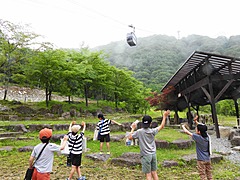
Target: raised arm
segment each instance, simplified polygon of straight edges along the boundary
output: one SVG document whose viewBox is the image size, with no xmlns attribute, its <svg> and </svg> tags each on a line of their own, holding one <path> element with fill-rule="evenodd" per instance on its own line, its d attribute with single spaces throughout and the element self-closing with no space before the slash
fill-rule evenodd
<svg viewBox="0 0 240 180">
<path fill-rule="evenodd" d="M 187 135 L 192 136 L 193 134 L 189 131 L 186 129 L 185 125 L 182 125 L 182 126 L 184 133 L 189 134 Z"/>
<path fill-rule="evenodd" d="M 111 120 L 112 122 L 120 126 L 123 125 L 113 120 Z"/>
<path fill-rule="evenodd" d="M 164 111 L 163 116 L 162 122 L 161 123 L 159 127 L 158 125 L 158 131 L 159 131 L 164 128 L 166 120 L 166 119 L 170 114 L 170 110 L 166 110 L 168 111 Z"/>
<path fill-rule="evenodd" d="M 132 135 L 134 131 L 137 127 L 137 124 L 133 123 L 131 127 L 132 127 L 131 130 L 131 131 L 128 136 L 128 139 L 130 140 L 134 139 L 132 137 Z"/>
<path fill-rule="evenodd" d="M 197 114 L 194 118 L 194 122 L 195 122 L 197 126 L 198 124 L 198 120 L 197 122 L 198 118 L 198 116 Z"/>
<path fill-rule="evenodd" d="M 71 130 L 72 126 L 76 124 L 76 121 L 72 121 L 69 126 L 69 132 L 73 132 Z"/>
<path fill-rule="evenodd" d="M 63 142 L 61 146 L 60 145 L 60 150 L 63 150 L 65 148 L 67 140 L 68 140 L 68 136 L 66 134 L 63 139 Z"/>
<path fill-rule="evenodd" d="M 81 124 L 83 127 L 82 133 L 83 132 L 84 133 L 86 128 L 86 124 L 83 120 Z"/>
</svg>

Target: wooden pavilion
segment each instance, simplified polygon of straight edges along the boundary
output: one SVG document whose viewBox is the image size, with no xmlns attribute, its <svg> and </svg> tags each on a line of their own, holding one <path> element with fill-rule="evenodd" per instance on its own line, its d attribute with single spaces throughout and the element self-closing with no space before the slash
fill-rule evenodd
<svg viewBox="0 0 240 180">
<path fill-rule="evenodd" d="M 217 138 L 220 138 L 219 127 L 216 109 L 216 103 L 222 100 L 228 99 L 232 99 L 234 101 L 235 105 L 237 121 L 237 126 L 239 126 L 239 111 L 237 99 L 240 97 L 240 58 L 233 57 L 198 51 L 194 51 L 187 59 L 183 64 L 164 86 L 161 91 L 163 92 L 170 87 L 172 89 L 171 94 L 168 95 L 169 100 L 167 104 L 166 103 L 164 108 L 174 110 L 176 113 L 187 108 L 189 114 L 191 107 L 195 109 L 198 114 L 199 107 L 210 104 L 212 113 L 213 122 L 215 126 Z M 188 123 L 192 128 L 192 119 L 188 118 Z"/>
</svg>

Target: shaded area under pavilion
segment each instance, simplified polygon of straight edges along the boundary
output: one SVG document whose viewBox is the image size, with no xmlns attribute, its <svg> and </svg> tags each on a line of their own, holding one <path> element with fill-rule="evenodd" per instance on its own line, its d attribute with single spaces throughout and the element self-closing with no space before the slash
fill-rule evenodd
<svg viewBox="0 0 240 180">
<path fill-rule="evenodd" d="M 163 103 L 163 108 L 166 109 L 174 110 L 176 113 L 185 109 L 188 108 L 188 114 L 191 114 L 190 109 L 192 108 L 196 110 L 198 115 L 199 106 L 211 105 L 211 109 L 213 121 L 215 125 L 216 132 L 217 138 L 220 138 L 219 127 L 216 109 L 216 103 L 222 100 L 231 99 L 234 101 L 235 105 L 237 122 L 237 126 L 239 127 L 239 109 L 237 100 L 240 96 L 240 58 L 233 57 L 204 52 L 196 51 L 191 54 L 183 64 L 164 86 L 161 91 L 163 93 L 170 89 L 170 92 L 167 96 L 167 102 Z M 193 124 L 192 119 L 188 115 L 188 122 L 191 128 Z"/>
</svg>

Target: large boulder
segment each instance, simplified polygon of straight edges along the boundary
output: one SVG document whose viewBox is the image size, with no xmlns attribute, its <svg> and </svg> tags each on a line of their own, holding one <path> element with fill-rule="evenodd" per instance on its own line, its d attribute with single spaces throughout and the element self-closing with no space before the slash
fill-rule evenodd
<svg viewBox="0 0 240 180">
<path fill-rule="evenodd" d="M 91 159 L 95 161 L 104 161 L 104 162 L 108 160 L 110 157 L 110 155 L 108 154 L 100 154 L 96 153 L 94 154 L 89 154 L 85 155 L 85 157 Z"/>
<path fill-rule="evenodd" d="M 175 140 L 172 142 L 170 144 L 175 146 L 181 149 L 186 149 L 191 147 L 193 143 L 193 140 L 188 140 L 178 139 L 180 140 Z"/>
<path fill-rule="evenodd" d="M 125 153 L 121 155 L 121 156 L 117 158 L 113 158 L 111 161 L 111 163 L 116 164 L 114 165 L 125 166 L 132 166 L 141 165 L 141 158 L 140 160 L 141 156 L 140 153 L 128 152 L 129 153 Z"/>
<path fill-rule="evenodd" d="M 233 147 L 234 146 L 240 146 L 240 136 L 234 136 L 232 140 L 230 141 Z"/>
<path fill-rule="evenodd" d="M 233 129 L 231 127 L 227 127 L 219 126 L 219 130 L 221 138 L 222 137 L 229 137 L 231 129 Z"/>
<path fill-rule="evenodd" d="M 169 143 L 167 141 L 163 140 L 155 140 L 156 148 L 169 148 Z"/>
</svg>

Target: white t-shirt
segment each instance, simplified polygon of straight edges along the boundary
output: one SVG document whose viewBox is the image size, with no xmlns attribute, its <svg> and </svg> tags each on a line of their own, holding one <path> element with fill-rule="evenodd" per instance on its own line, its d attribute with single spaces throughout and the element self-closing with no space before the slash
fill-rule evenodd
<svg viewBox="0 0 240 180">
<path fill-rule="evenodd" d="M 53 161 L 54 157 L 54 152 L 59 152 L 60 150 L 60 146 L 54 143 L 48 143 L 46 147 L 44 149 L 42 153 L 39 158 L 34 165 L 34 166 L 37 170 L 37 171 L 41 173 L 45 173 L 52 172 Z M 36 159 L 39 154 L 44 146 L 45 144 L 46 143 L 41 143 L 37 145 L 36 145 L 33 150 L 31 156 L 32 156 Z"/>
</svg>

